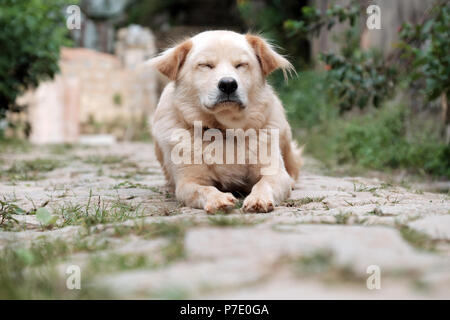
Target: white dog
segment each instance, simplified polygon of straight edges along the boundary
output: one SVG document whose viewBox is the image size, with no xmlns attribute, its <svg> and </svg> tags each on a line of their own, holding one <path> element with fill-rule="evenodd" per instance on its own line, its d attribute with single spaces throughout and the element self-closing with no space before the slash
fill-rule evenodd
<svg viewBox="0 0 450 320">
<path fill-rule="evenodd" d="M 280 55 L 261 37 L 249 34 L 243 35 L 229 31 L 206 31 L 186 40 L 151 60 L 150 63 L 171 80 L 163 92 L 153 118 L 152 131 L 155 140 L 156 154 L 170 185 L 174 188 L 177 199 L 192 207 L 205 209 L 209 214 L 218 210 L 228 210 L 235 205 L 236 199 L 232 193 L 248 194 L 243 203 L 243 209 L 247 212 L 269 212 L 281 201 L 289 196 L 294 180 L 297 179 L 301 162 L 300 154 L 291 141 L 291 129 L 287 121 L 280 101 L 266 80 L 266 76 L 280 67 L 285 73 L 293 70 L 292 65 Z M 172 158 L 174 149 L 177 143 L 174 139 L 175 131 L 182 129 L 194 136 L 194 122 L 201 123 L 204 129 L 216 129 L 216 133 L 232 129 L 252 130 L 258 132 L 263 129 L 277 130 L 278 134 L 277 149 L 271 149 L 271 159 L 275 159 L 280 163 L 272 174 L 262 174 L 261 170 L 273 164 L 265 162 L 252 163 L 248 158 L 252 151 L 246 145 L 245 163 L 206 163 L 206 161 L 188 161 L 184 163 L 175 163 Z M 194 139 L 189 141 L 192 145 L 192 150 L 197 148 Z M 202 140 L 199 146 L 207 146 L 208 142 Z M 191 160 L 193 155 L 189 154 L 186 159 Z"/>
</svg>

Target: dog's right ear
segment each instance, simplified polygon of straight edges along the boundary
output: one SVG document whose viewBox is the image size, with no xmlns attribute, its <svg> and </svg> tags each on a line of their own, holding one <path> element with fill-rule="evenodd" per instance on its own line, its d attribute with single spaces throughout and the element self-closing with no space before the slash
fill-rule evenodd
<svg viewBox="0 0 450 320">
<path fill-rule="evenodd" d="M 187 55 L 192 47 L 192 41 L 189 39 L 176 46 L 165 51 L 160 55 L 148 61 L 146 64 L 153 66 L 160 72 L 171 80 L 176 80 L 178 74 L 181 68 L 185 61 Z"/>
</svg>

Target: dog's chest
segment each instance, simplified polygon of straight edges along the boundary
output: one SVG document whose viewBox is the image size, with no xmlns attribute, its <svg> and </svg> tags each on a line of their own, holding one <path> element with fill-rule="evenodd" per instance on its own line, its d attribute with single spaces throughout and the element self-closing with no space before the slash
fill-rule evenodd
<svg viewBox="0 0 450 320">
<path fill-rule="evenodd" d="M 225 165 L 215 164 L 209 166 L 211 171 L 213 172 L 213 179 L 217 188 L 222 191 L 227 192 L 232 192 L 237 191 L 243 194 L 248 194 L 253 186 L 257 181 L 257 175 L 255 174 L 257 171 L 253 166 L 245 165 Z"/>
</svg>

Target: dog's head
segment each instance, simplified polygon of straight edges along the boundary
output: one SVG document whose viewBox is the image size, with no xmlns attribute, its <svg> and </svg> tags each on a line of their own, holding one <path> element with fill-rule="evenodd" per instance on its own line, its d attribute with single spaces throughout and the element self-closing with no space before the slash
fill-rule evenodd
<svg viewBox="0 0 450 320">
<path fill-rule="evenodd" d="M 225 109 L 232 108 L 239 110 L 244 110 L 252 100 L 256 90 L 263 87 L 265 83 L 265 77 L 280 67 L 284 72 L 292 70 L 292 65 L 283 57 L 277 53 L 267 41 L 256 35 L 243 35 L 229 31 L 207 31 L 193 37 L 164 52 L 159 56 L 150 61 L 160 72 L 176 83 L 176 86 L 181 88 L 186 96 L 193 97 L 204 110 L 211 113 L 215 113 Z"/>
</svg>

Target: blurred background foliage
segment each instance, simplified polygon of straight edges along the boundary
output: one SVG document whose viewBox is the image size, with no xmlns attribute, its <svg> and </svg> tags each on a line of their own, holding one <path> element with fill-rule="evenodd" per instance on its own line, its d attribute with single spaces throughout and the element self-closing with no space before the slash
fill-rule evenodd
<svg viewBox="0 0 450 320">
<path fill-rule="evenodd" d="M 269 80 L 275 87 L 284 103 L 288 117 L 298 141 L 306 146 L 306 151 L 322 161 L 330 168 L 340 164 L 380 170 L 399 169 L 418 174 L 450 178 L 450 117 L 447 103 L 450 87 L 450 2 L 429 0 L 430 8 L 414 23 L 407 21 L 397 30 L 399 40 L 388 54 L 374 48 L 362 48 L 361 37 L 367 17 L 366 8 L 370 1 L 348 1 L 346 6 L 331 1 L 323 11 L 311 1 L 291 0 L 226 0 L 222 1 L 192 0 L 129 0 L 124 13 L 116 28 L 134 23 L 150 27 L 157 36 L 159 48 L 163 48 L 176 38 L 181 27 L 192 33 L 207 29 L 227 28 L 240 32 L 260 32 L 280 48 L 280 52 L 288 57 L 297 68 L 298 76 L 285 83 L 279 73 L 273 74 Z M 68 44 L 66 29 L 60 18 L 65 0 L 3 0 L 0 12 L 0 46 L 2 50 L 0 57 L 0 112 L 13 107 L 16 96 L 29 86 L 34 86 L 41 80 L 56 73 L 59 47 Z M 326 51 L 320 52 L 312 50 L 313 41 L 325 31 L 339 30 L 335 40 L 339 45 L 339 52 Z"/>
<path fill-rule="evenodd" d="M 254 18 L 248 20 L 261 29 L 266 28 L 277 31 L 270 33 L 280 45 L 287 48 L 294 43 L 298 46 L 293 60 L 299 71 L 299 77 L 291 80 L 287 86 L 282 84 L 279 76 L 274 82 L 285 105 L 289 119 L 301 142 L 306 143 L 306 150 L 331 167 L 341 164 L 349 164 L 353 166 L 381 170 L 403 168 L 416 173 L 450 177 L 450 158 L 449 135 L 450 115 L 447 104 L 450 87 L 450 47 L 450 1 L 436 1 L 416 24 L 405 22 L 399 29 L 399 41 L 389 54 L 384 54 L 376 48 L 366 49 L 361 48 L 360 34 L 367 16 L 361 1 L 350 1 L 348 5 L 330 4 L 324 12 L 315 7 L 304 5 L 296 10 L 281 11 L 279 1 L 266 1 L 267 7 L 262 10 L 263 14 L 249 14 L 252 2 L 244 2 L 241 11 Z M 340 45 L 340 53 L 320 52 L 316 58 L 303 55 L 298 51 L 304 41 L 319 36 L 324 29 L 331 30 L 344 22 L 346 27 L 336 39 Z M 422 106 L 413 108 L 413 100 L 421 96 Z M 266 20 L 266 14 L 277 16 Z"/>
<path fill-rule="evenodd" d="M 7 110 L 15 110 L 20 109 L 16 102 L 17 97 L 30 87 L 35 87 L 43 80 L 52 78 L 59 69 L 58 65 L 60 46 L 69 46 L 71 42 L 68 36 L 68 31 L 65 25 L 64 6 L 75 1 L 61 0 L 2 0 L 0 11 L 0 111 L 0 120 L 4 117 Z"/>
</svg>

